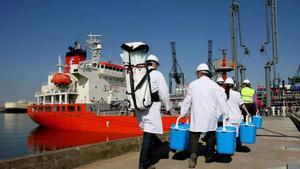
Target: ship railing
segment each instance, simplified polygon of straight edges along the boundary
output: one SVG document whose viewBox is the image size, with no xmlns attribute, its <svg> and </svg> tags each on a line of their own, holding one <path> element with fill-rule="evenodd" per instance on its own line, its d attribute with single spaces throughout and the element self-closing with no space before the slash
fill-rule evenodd
<svg viewBox="0 0 300 169">
<path fill-rule="evenodd" d="M 39 91 L 35 93 L 35 97 L 37 97 L 43 94 L 41 91 Z"/>
<path fill-rule="evenodd" d="M 96 102 L 89 104 L 87 104 L 86 109 L 87 112 L 92 112 L 96 114 L 97 116 L 114 115 L 126 115 L 128 111 L 127 105 L 128 105 L 127 101 L 112 101 L 111 104 L 109 104 L 106 102 Z"/>
</svg>

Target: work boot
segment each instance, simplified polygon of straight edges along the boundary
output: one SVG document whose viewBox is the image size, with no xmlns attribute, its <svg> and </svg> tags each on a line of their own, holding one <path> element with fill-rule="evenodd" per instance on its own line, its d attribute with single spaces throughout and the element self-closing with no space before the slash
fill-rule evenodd
<svg viewBox="0 0 300 169">
<path fill-rule="evenodd" d="M 214 153 L 212 150 L 211 152 L 207 152 L 207 154 L 205 156 L 205 163 L 210 163 L 214 161 Z"/>
<path fill-rule="evenodd" d="M 189 159 L 189 166 L 187 167 L 191 168 L 195 168 L 196 164 L 196 162 L 197 154 L 193 153 L 192 153 Z"/>
</svg>

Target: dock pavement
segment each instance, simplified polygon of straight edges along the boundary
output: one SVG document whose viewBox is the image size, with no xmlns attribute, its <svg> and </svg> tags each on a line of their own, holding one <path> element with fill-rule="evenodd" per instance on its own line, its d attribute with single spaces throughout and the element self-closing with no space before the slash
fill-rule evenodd
<svg viewBox="0 0 300 169">
<path fill-rule="evenodd" d="M 218 155 L 215 161 L 211 163 L 205 163 L 204 160 L 205 146 L 204 148 L 205 143 L 199 140 L 199 155 L 197 162 L 196 169 L 271 169 L 300 169 L 300 133 L 291 120 L 287 117 L 268 117 L 263 118 L 263 128 L 258 130 L 255 144 L 243 144 L 243 152 L 235 152 L 235 154 L 231 156 Z M 138 168 L 139 152 L 133 152 L 106 160 L 101 160 L 76 168 L 77 169 L 133 169 Z M 188 152 L 175 152 L 168 151 L 167 142 L 156 152 L 157 162 L 155 165 L 156 169 L 184 169 L 188 168 Z"/>
</svg>

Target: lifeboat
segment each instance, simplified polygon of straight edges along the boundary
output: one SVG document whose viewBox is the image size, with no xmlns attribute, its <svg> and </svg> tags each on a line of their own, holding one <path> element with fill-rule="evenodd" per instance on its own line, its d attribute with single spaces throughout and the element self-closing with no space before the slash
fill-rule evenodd
<svg viewBox="0 0 300 169">
<path fill-rule="evenodd" d="M 54 75 L 51 81 L 53 83 L 56 85 L 68 85 L 72 82 L 71 81 L 70 77 L 66 74 L 61 73 L 58 73 L 54 74 Z"/>
</svg>

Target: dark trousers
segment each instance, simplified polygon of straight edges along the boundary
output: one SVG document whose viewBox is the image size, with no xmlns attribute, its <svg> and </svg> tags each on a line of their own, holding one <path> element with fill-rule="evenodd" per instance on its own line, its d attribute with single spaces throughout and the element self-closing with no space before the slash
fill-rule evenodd
<svg viewBox="0 0 300 169">
<path fill-rule="evenodd" d="M 240 140 L 240 137 L 236 137 L 236 149 L 240 149 L 242 146 L 242 144 Z"/>
<path fill-rule="evenodd" d="M 254 116 L 256 114 L 255 107 L 254 103 L 245 103 L 245 105 L 248 111 L 251 115 L 252 116 Z M 242 114 L 244 118 L 244 123 L 246 120 L 247 113 L 243 110 L 242 109 Z"/>
<path fill-rule="evenodd" d="M 152 133 L 144 132 L 143 137 L 143 142 L 141 148 L 139 163 L 139 169 L 146 169 L 150 166 L 151 166 L 153 161 L 152 160 L 152 153 L 155 147 L 157 147 L 162 144 L 161 140 L 154 134 Z"/>
<path fill-rule="evenodd" d="M 207 155 L 206 153 L 205 158 L 212 158 L 213 154 L 214 156 L 215 146 L 215 131 L 210 131 L 206 133 L 207 140 L 206 141 L 206 145 Z M 193 154 L 197 154 L 198 156 L 198 141 L 200 137 L 201 133 L 202 132 L 190 132 L 190 149 L 191 155 Z"/>
</svg>

